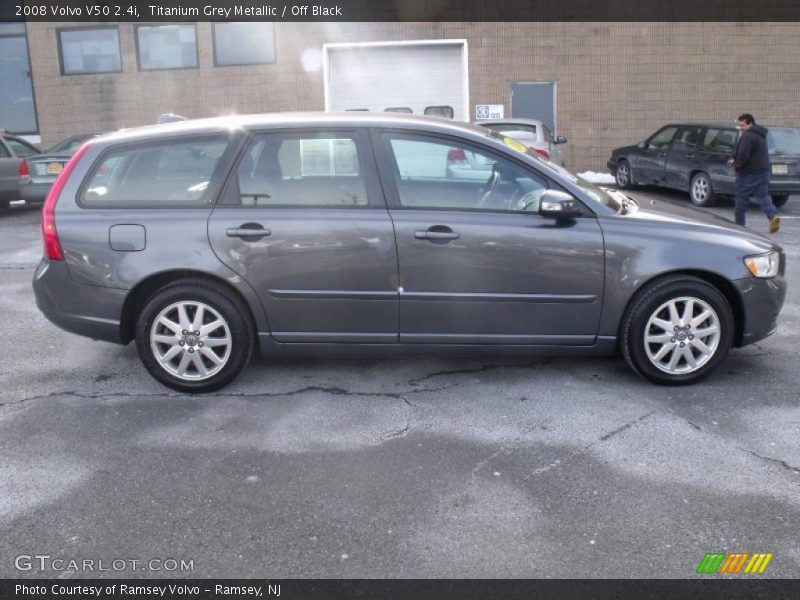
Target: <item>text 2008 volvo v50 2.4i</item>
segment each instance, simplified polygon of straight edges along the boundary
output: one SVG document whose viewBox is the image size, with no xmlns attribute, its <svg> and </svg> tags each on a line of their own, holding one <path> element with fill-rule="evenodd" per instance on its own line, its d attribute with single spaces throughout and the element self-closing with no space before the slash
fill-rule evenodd
<svg viewBox="0 0 800 600">
<path fill-rule="evenodd" d="M 37 305 L 50 320 L 66 330 L 100 340 L 125 344 L 135 339 L 144 366 L 162 384 L 186 392 L 210 391 L 230 383 L 244 368 L 256 347 L 265 355 L 337 353 L 516 353 L 534 355 L 607 355 L 619 350 L 636 373 L 658 384 L 695 383 L 717 367 L 731 347 L 749 344 L 773 333 L 785 295 L 785 255 L 777 245 L 750 230 L 696 210 L 655 201 L 640 204 L 613 190 L 601 190 L 515 142 L 483 128 L 430 118 L 348 113 L 239 116 L 182 122 L 117 132 L 92 140 L 75 154 L 54 186 L 43 208 L 44 257 L 34 276 Z M 488 167 L 481 177 L 459 177 L 446 167 L 452 153 L 469 152 Z"/>
</svg>

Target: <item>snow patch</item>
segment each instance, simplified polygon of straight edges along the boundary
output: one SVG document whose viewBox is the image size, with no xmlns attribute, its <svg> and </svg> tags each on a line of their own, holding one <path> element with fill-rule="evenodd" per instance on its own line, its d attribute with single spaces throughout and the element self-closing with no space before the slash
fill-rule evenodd
<svg viewBox="0 0 800 600">
<path fill-rule="evenodd" d="M 582 178 L 594 184 L 613 185 L 616 183 L 613 175 L 606 173 L 599 173 L 591 171 L 585 171 L 587 172 L 578 173 L 577 175 Z"/>
</svg>

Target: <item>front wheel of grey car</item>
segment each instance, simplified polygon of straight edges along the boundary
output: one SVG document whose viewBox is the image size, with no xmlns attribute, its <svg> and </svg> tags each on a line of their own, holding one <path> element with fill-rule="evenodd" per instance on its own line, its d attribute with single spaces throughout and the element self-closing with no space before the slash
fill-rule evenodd
<svg viewBox="0 0 800 600">
<path fill-rule="evenodd" d="M 161 289 L 150 298 L 141 312 L 136 328 L 136 343 L 140 358 L 151 375 L 165 386 L 182 392 L 203 393 L 220 389 L 234 380 L 243 370 L 249 361 L 254 344 L 253 330 L 247 318 L 247 310 L 238 299 L 220 286 L 212 283 L 179 282 Z"/>
<path fill-rule="evenodd" d="M 690 185 L 690 197 L 693 204 L 702 207 L 709 207 L 715 204 L 716 199 L 709 176 L 704 172 L 698 172 L 691 178 Z"/>
<path fill-rule="evenodd" d="M 616 184 L 619 189 L 630 189 L 633 185 L 632 171 L 631 170 L 630 164 L 626 159 L 621 159 L 618 163 L 616 168 L 615 175 Z"/>
<path fill-rule="evenodd" d="M 623 317 L 620 343 L 625 360 L 641 376 L 655 383 L 665 385 L 682 385 L 694 383 L 708 376 L 724 358 L 732 344 L 734 331 L 734 317 L 728 301 L 718 289 L 701 279 L 690 276 L 674 276 L 654 282 L 638 293 Z"/>
</svg>

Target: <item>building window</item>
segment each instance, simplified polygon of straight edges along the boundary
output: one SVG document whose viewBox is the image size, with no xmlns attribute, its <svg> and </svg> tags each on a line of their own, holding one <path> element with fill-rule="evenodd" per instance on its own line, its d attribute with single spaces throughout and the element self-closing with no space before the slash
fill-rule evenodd
<svg viewBox="0 0 800 600">
<path fill-rule="evenodd" d="M 196 29 L 194 24 L 174 25 L 139 25 L 135 27 L 139 70 L 156 70 L 194 68 L 198 67 L 198 55 Z"/>
<path fill-rule="evenodd" d="M 231 22 L 229 23 L 213 23 L 214 55 L 215 66 L 231 66 L 275 63 L 275 43 L 274 24 L 266 22 Z"/>
<path fill-rule="evenodd" d="M 35 135 L 38 131 L 34 94 L 32 83 L 30 62 L 24 23 L 0 23 L 0 128 L 20 134 Z"/>
<path fill-rule="evenodd" d="M 62 75 L 122 72 L 121 57 L 118 31 L 117 27 L 98 27 L 94 28 L 68 29 L 58 31 Z"/>
</svg>

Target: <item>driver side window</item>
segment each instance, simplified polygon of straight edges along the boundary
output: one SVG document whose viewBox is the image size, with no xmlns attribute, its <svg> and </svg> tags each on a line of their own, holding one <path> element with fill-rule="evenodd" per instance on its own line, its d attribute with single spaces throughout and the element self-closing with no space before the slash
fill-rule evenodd
<svg viewBox="0 0 800 600">
<path fill-rule="evenodd" d="M 647 143 L 648 147 L 655 149 L 661 149 L 670 144 L 678 128 L 674 126 L 669 126 L 662 129 L 650 138 Z"/>
<path fill-rule="evenodd" d="M 539 198 L 548 188 L 546 180 L 500 156 L 469 145 L 434 137 L 386 133 L 383 138 L 388 142 L 395 182 L 400 203 L 403 208 L 445 210 L 449 209 L 523 212 L 538 212 Z"/>
</svg>

